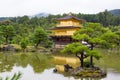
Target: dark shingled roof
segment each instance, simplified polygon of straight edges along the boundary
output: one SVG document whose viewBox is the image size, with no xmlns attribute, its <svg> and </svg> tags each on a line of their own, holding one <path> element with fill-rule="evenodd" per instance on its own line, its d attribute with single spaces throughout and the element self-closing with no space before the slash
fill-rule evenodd
<svg viewBox="0 0 120 80">
<path fill-rule="evenodd" d="M 55 19 L 59 21 L 59 20 L 63 20 L 74 19 L 80 21 L 86 21 L 82 19 L 80 19 L 71 15 L 67 15 L 69 16 L 64 16 L 66 17 Z"/>
<path fill-rule="evenodd" d="M 64 26 L 60 27 L 55 27 L 48 30 L 52 30 L 61 29 L 71 29 L 76 28 L 80 28 L 80 27 L 68 26 Z"/>
</svg>

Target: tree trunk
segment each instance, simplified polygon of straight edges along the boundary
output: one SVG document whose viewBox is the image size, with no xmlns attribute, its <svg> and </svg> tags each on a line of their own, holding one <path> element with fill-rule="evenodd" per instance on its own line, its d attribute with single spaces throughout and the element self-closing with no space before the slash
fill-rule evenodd
<svg viewBox="0 0 120 80">
<path fill-rule="evenodd" d="M 94 45 L 93 44 L 89 44 L 91 45 L 90 50 L 93 50 Z"/>
<path fill-rule="evenodd" d="M 35 46 L 36 50 L 39 44 L 38 42 Z"/>
<path fill-rule="evenodd" d="M 91 54 L 90 59 L 90 68 L 93 68 L 93 56 Z M 94 48 L 93 44 L 91 44 L 91 48 L 89 49 L 93 50 L 93 46 Z"/>
<path fill-rule="evenodd" d="M 90 56 L 90 68 L 93 68 L 93 56 Z"/>
<path fill-rule="evenodd" d="M 84 59 L 83 61 L 84 57 L 84 53 L 81 53 L 81 56 L 78 55 L 78 53 L 76 53 L 76 57 L 78 57 L 80 61 L 81 66 L 83 69 L 84 65 Z"/>
<path fill-rule="evenodd" d="M 83 69 L 84 65 L 83 54 L 82 52 L 81 54 L 81 66 Z"/>
<path fill-rule="evenodd" d="M 40 42 L 40 41 L 38 41 L 35 46 L 36 50 L 38 46 Z"/>
<path fill-rule="evenodd" d="M 8 44 L 8 36 L 5 37 L 6 44 Z"/>
</svg>

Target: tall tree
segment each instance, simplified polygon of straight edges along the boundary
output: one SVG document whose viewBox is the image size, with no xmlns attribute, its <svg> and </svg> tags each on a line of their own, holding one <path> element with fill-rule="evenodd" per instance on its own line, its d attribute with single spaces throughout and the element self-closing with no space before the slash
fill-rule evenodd
<svg viewBox="0 0 120 80">
<path fill-rule="evenodd" d="M 109 48 L 113 48 L 117 46 L 120 46 L 118 45 L 120 41 L 119 40 L 119 35 L 118 35 L 113 32 L 110 31 L 105 33 L 100 37 L 103 39 L 107 42 L 107 47 Z"/>
<path fill-rule="evenodd" d="M 30 19 L 28 23 L 31 27 L 34 32 L 35 27 L 38 26 L 39 26 L 39 21 L 37 17 L 34 17 Z"/>
<path fill-rule="evenodd" d="M 75 54 L 76 56 L 77 57 L 78 57 L 80 61 L 80 65 L 82 65 L 79 67 L 83 68 L 84 66 L 84 59 L 87 58 L 87 57 L 92 55 L 93 56 L 98 59 L 100 58 L 100 56 L 98 52 L 94 50 L 90 51 L 92 50 L 88 49 L 88 47 L 84 45 L 80 44 L 82 43 L 76 42 L 71 44 L 70 44 L 65 47 L 62 51 L 62 53 L 64 53 Z"/>
<path fill-rule="evenodd" d="M 113 31 L 111 32 L 113 32 L 118 35 L 118 37 L 119 39 L 117 40 L 118 44 L 116 45 L 120 46 L 120 30 L 120 26 L 113 26 L 109 28 Z"/>
<path fill-rule="evenodd" d="M 84 59 L 88 56 L 84 53 L 86 52 L 90 51 L 89 50 L 87 47 L 82 45 L 83 44 L 77 43 L 73 43 L 71 44 L 70 44 L 63 49 L 62 52 L 63 53 L 67 53 L 71 54 L 71 53 L 76 55 L 76 57 L 78 57 L 80 61 L 80 64 L 83 69 L 84 65 Z"/>
<path fill-rule="evenodd" d="M 15 31 L 13 26 L 9 25 L 7 26 L 0 26 L 0 35 L 4 37 L 5 39 L 5 43 L 8 44 L 9 42 L 10 39 L 10 42 L 15 35 Z"/>
<path fill-rule="evenodd" d="M 33 44 L 34 42 L 36 49 L 40 43 L 42 46 L 43 44 L 47 43 L 45 42 L 49 40 L 48 37 L 48 36 L 45 30 L 40 27 L 38 27 L 38 29 L 37 27 L 31 36 L 30 39 L 32 42 Z"/>
<path fill-rule="evenodd" d="M 21 41 L 20 45 L 24 52 L 25 48 L 26 50 L 27 44 L 28 44 L 27 39 L 23 38 Z"/>
<path fill-rule="evenodd" d="M 87 23 L 85 26 L 85 27 L 74 33 L 73 38 L 74 39 L 79 40 L 77 41 L 82 41 L 86 42 L 86 46 L 88 46 L 90 50 L 93 50 L 96 45 L 104 44 L 105 42 L 105 40 L 102 40 L 100 36 L 106 32 L 107 31 L 109 31 L 107 29 L 101 26 L 101 24 L 97 23 Z M 89 55 L 91 55 L 90 58 L 90 66 L 92 69 L 93 65 L 93 56 L 95 52 L 92 52 L 94 53 Z"/>
<path fill-rule="evenodd" d="M 29 17 L 25 15 L 26 16 L 21 17 L 17 17 L 16 22 L 22 24 L 28 24 L 29 18 Z"/>
</svg>

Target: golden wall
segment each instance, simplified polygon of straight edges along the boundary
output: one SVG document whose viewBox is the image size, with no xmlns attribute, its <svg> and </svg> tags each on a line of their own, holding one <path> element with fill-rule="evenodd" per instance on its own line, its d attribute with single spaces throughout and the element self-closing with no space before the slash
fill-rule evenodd
<svg viewBox="0 0 120 80">
<path fill-rule="evenodd" d="M 62 20 L 64 21 L 60 21 L 60 23 L 56 26 L 58 27 L 71 26 L 81 27 L 80 26 L 80 22 L 79 21 L 71 20 Z"/>
<path fill-rule="evenodd" d="M 53 34 L 51 35 L 60 36 L 66 35 L 65 36 L 67 35 L 71 35 L 69 36 L 74 35 L 72 34 L 80 28 L 76 28 L 74 29 L 63 29 L 57 30 L 53 30 Z"/>
</svg>

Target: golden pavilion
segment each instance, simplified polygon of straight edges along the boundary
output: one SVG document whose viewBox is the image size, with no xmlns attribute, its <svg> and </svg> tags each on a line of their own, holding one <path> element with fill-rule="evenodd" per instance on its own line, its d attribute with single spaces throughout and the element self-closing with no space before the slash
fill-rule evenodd
<svg viewBox="0 0 120 80">
<path fill-rule="evenodd" d="M 81 28 L 82 28 L 82 23 L 86 20 L 80 19 L 78 18 L 73 16 L 70 14 L 68 14 L 68 15 L 62 18 L 55 19 L 58 23 L 56 26 L 56 27 L 49 29 L 53 32 L 52 33 L 50 36 L 52 39 L 54 43 L 54 48 L 62 48 L 66 45 L 75 41 L 75 40 L 72 39 L 72 37 L 73 33 Z"/>
</svg>

